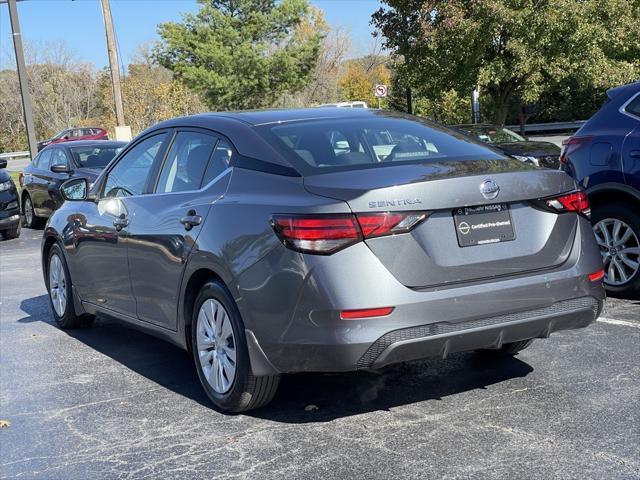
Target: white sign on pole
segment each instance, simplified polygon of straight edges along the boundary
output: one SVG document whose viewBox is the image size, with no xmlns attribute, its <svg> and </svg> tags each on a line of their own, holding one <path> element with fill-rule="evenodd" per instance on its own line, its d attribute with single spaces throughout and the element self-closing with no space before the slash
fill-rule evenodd
<svg viewBox="0 0 640 480">
<path fill-rule="evenodd" d="M 383 98 L 387 96 L 387 86 L 382 84 L 378 84 L 375 88 L 375 96 L 379 98 Z"/>
</svg>

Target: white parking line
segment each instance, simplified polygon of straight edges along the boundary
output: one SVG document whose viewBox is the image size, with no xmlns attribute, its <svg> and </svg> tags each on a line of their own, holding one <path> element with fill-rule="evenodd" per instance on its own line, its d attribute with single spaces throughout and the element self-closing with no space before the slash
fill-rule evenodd
<svg viewBox="0 0 640 480">
<path fill-rule="evenodd" d="M 604 317 L 597 318 L 599 322 L 601 322 L 616 325 L 636 328 L 640 328 L 640 323 L 636 323 L 622 320 L 612 319 Z"/>
</svg>

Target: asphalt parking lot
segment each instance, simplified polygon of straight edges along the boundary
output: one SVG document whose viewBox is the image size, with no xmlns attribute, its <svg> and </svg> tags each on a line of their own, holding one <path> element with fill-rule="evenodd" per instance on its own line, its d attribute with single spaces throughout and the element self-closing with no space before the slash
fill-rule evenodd
<svg viewBox="0 0 640 480">
<path fill-rule="evenodd" d="M 273 403 L 260 411 L 225 417 L 210 408 L 186 352 L 108 320 L 100 319 L 93 328 L 66 332 L 54 327 L 40 270 L 40 232 L 24 229 L 19 239 L 0 243 L 0 427 L 0 478 L 88 479 L 179 478 L 314 478 L 333 479 L 356 478 L 640 478 L 640 302 L 609 299 L 602 319 L 584 330 L 559 333 L 547 340 L 539 340 L 513 360 L 489 361 L 471 353 L 396 366 L 381 373 L 286 376 Z"/>
</svg>

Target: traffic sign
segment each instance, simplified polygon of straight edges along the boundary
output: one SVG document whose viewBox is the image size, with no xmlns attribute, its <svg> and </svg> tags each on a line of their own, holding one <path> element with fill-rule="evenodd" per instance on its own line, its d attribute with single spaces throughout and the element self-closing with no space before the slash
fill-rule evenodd
<svg viewBox="0 0 640 480">
<path fill-rule="evenodd" d="M 382 84 L 378 84 L 375 88 L 375 96 L 379 98 L 383 98 L 387 96 L 387 86 Z"/>
</svg>

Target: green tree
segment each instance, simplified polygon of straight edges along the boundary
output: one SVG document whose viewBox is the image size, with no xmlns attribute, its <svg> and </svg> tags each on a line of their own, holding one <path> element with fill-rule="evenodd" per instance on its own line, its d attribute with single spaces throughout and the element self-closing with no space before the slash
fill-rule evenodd
<svg viewBox="0 0 640 480">
<path fill-rule="evenodd" d="M 372 21 L 385 38 L 385 46 L 400 56 L 399 73 L 404 82 L 431 99 L 453 88 L 461 96 L 468 96 L 475 85 L 480 85 L 483 92 L 491 97 L 493 120 L 502 125 L 514 104 L 527 105 L 535 103 L 548 94 L 550 85 L 571 77 L 578 79 L 582 85 L 592 85 L 602 90 L 614 85 L 634 81 L 640 75 L 640 0 L 384 0 L 388 7 L 377 10 Z"/>
<path fill-rule="evenodd" d="M 321 34 L 297 35 L 297 29 L 308 19 L 309 8 L 306 0 L 199 0 L 200 10 L 195 14 L 185 14 L 181 23 L 164 23 L 159 26 L 159 33 L 162 39 L 155 49 L 155 57 L 160 64 L 173 72 L 177 78 L 199 93 L 211 109 L 220 110 L 255 108 L 273 105 L 285 93 L 296 93 L 309 83 L 319 54 Z"/>
</svg>

